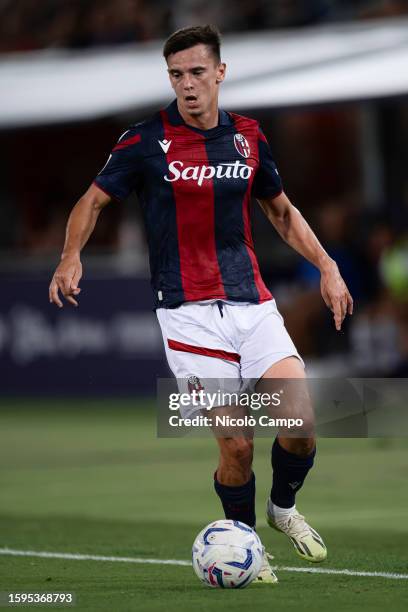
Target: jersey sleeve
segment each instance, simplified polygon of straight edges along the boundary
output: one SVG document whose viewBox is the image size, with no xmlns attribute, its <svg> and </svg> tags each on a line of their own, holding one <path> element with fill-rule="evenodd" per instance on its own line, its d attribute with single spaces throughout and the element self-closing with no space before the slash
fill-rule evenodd
<svg viewBox="0 0 408 612">
<path fill-rule="evenodd" d="M 256 198 L 260 199 L 274 197 L 278 196 L 283 190 L 282 182 L 275 163 L 273 160 L 271 151 L 269 145 L 265 136 L 260 128 L 258 128 L 258 139 L 259 161 L 259 166 L 255 176 L 252 188 L 252 195 Z"/>
<path fill-rule="evenodd" d="M 123 200 L 137 187 L 141 180 L 142 174 L 142 158 L 141 151 L 142 149 L 140 128 L 136 126 L 129 129 L 121 136 L 112 151 L 105 165 L 95 179 L 94 183 L 107 194 L 118 200 Z"/>
</svg>

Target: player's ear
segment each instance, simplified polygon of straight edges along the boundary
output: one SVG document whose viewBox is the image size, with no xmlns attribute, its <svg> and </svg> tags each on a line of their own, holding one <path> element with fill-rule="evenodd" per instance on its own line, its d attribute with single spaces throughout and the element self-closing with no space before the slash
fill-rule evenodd
<svg viewBox="0 0 408 612">
<path fill-rule="evenodd" d="M 170 83 L 171 86 L 174 91 L 175 89 L 172 80 L 168 60 L 166 60 L 167 66 L 167 72 Z"/>
<path fill-rule="evenodd" d="M 216 82 L 217 84 L 221 83 L 224 79 L 226 74 L 226 64 L 222 62 L 218 65 L 217 69 Z"/>
<path fill-rule="evenodd" d="M 175 90 L 170 74 L 168 75 L 169 77 L 169 79 L 171 87 L 173 90 L 174 92 Z"/>
</svg>

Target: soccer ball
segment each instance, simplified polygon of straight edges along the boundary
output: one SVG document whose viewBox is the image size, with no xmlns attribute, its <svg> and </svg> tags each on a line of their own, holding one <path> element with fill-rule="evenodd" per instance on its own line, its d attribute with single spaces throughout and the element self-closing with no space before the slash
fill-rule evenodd
<svg viewBox="0 0 408 612">
<path fill-rule="evenodd" d="M 192 547 L 192 560 L 195 573 L 202 582 L 210 587 L 231 588 L 242 588 L 247 586 L 258 576 L 263 560 L 263 546 L 258 536 L 254 530 L 242 522 L 230 520 L 219 520 L 207 525 L 197 536 Z"/>
</svg>

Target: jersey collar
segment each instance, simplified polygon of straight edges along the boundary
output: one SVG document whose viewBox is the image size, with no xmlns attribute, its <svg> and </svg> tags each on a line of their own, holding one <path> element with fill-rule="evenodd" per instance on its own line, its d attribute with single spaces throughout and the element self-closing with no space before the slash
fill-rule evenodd
<svg viewBox="0 0 408 612">
<path fill-rule="evenodd" d="M 199 128 L 195 128 L 186 124 L 179 112 L 177 104 L 177 98 L 172 103 L 167 106 L 165 110 L 167 114 L 170 123 L 175 126 L 181 125 L 185 125 L 192 128 L 203 132 L 209 130 L 199 130 Z M 230 115 L 225 111 L 219 108 L 219 119 L 217 127 L 222 126 L 227 126 L 233 124 Z"/>
</svg>

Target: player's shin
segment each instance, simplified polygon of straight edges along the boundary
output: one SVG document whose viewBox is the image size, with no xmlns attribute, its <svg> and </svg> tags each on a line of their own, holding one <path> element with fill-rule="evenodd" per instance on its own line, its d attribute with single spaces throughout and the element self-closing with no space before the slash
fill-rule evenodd
<svg viewBox="0 0 408 612">
<path fill-rule="evenodd" d="M 217 472 L 214 473 L 214 488 L 221 501 L 226 519 L 237 520 L 242 522 L 254 528 L 256 523 L 255 508 L 255 476 L 252 471 L 249 481 L 242 485 L 236 486 L 231 486 L 220 483 L 217 478 Z"/>
<path fill-rule="evenodd" d="M 271 459 L 273 471 L 273 478 L 270 498 L 273 504 L 277 509 L 288 510 L 294 507 L 296 493 L 301 489 L 309 471 L 313 466 L 316 450 L 315 445 L 310 452 L 299 454 L 286 450 L 279 442 L 278 438 L 276 438 L 272 447 Z"/>
<path fill-rule="evenodd" d="M 314 446 L 314 438 L 300 440 L 298 448 L 294 440 L 296 450 L 303 450 L 301 454 L 293 453 L 282 447 L 278 440 L 275 440 L 272 451 L 273 480 L 271 494 L 267 503 L 267 521 L 270 526 L 288 536 L 297 554 L 304 559 L 311 562 L 320 562 L 325 560 L 327 556 L 327 551 L 323 540 L 317 531 L 306 522 L 305 517 L 296 510 L 295 501 L 296 493 L 300 490 L 309 471 L 313 465 L 316 450 Z"/>
</svg>

